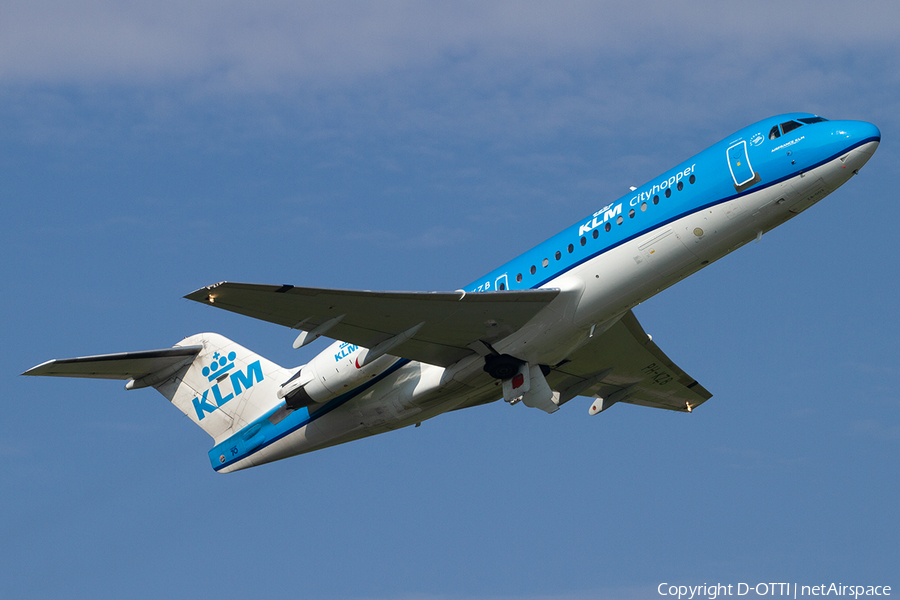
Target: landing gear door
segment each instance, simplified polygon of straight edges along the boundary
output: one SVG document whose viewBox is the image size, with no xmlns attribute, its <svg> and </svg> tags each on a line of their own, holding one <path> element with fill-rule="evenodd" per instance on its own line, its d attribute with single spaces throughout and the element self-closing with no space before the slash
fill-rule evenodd
<svg viewBox="0 0 900 600">
<path fill-rule="evenodd" d="M 748 157 L 746 141 L 742 140 L 728 148 L 727 153 L 728 164 L 734 183 L 735 189 L 739 192 L 749 187 L 760 180 L 760 176 L 753 171 Z"/>
</svg>

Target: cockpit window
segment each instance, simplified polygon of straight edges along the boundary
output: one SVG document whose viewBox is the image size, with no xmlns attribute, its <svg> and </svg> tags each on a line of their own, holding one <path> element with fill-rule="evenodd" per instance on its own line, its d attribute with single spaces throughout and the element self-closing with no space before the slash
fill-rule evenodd
<svg viewBox="0 0 900 600">
<path fill-rule="evenodd" d="M 802 126 L 803 124 L 796 121 L 789 121 L 781 124 L 781 128 L 784 134 L 786 134 L 791 131 Z"/>
<path fill-rule="evenodd" d="M 815 116 L 817 117 L 803 118 L 797 119 L 802 122 L 806 124 L 810 124 L 827 121 L 827 119 L 821 117 Z"/>
<path fill-rule="evenodd" d="M 776 125 L 770 130 L 769 135 L 769 140 L 773 140 L 781 136 L 778 126 Z"/>
</svg>

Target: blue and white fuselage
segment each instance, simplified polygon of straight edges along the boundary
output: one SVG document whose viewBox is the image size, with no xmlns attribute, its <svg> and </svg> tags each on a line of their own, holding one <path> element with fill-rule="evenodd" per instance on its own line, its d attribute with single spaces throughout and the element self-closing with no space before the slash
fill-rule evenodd
<svg viewBox="0 0 900 600">
<path fill-rule="evenodd" d="M 581 348 L 614 325 L 636 305 L 798 214 L 842 185 L 872 156 L 880 141 L 880 132 L 873 124 L 857 121 L 828 121 L 811 114 L 797 113 L 775 116 L 746 127 L 612 202 L 601 202 L 575 224 L 463 288 L 461 294 L 552 289 L 560 292 L 521 326 L 484 344 L 473 339 L 472 352 L 444 366 L 384 353 L 368 365 L 365 348 L 336 343 L 306 367 L 276 375 L 283 391 L 306 385 L 305 400 L 294 408 L 274 401 L 231 421 L 212 434 L 217 442 L 209 454 L 216 471 L 229 472 L 417 423 L 447 411 L 517 396 L 509 393 L 511 377 L 487 368 L 494 357 L 507 357 L 519 377 L 530 374 L 535 393 L 545 386 L 557 405 L 567 400 L 561 376 L 545 385 L 543 378 L 554 366 L 564 364 Z M 636 384 L 623 380 L 612 388 L 610 369 L 600 370 L 596 373 L 579 373 L 594 388 L 626 398 Z M 406 338 L 385 341 L 398 348 L 418 334 L 410 329 Z M 341 377 L 354 373 L 344 386 L 336 384 L 332 370 Z M 181 346 L 206 343 L 199 338 L 182 341 Z M 281 383 L 292 373 L 297 385 Z M 327 322 L 331 328 L 344 317 L 340 315 Z M 545 403 L 544 409 L 551 413 L 556 407 Z"/>
<path fill-rule="evenodd" d="M 814 114 L 796 113 L 774 117 L 744 128 L 611 203 L 605 203 L 570 227 L 463 288 L 467 292 L 560 288 L 567 291 L 520 330 L 493 348 L 534 364 L 558 364 L 588 336 L 591 328 L 601 327 L 636 305 L 799 213 L 842 185 L 872 156 L 880 141 L 880 131 L 872 124 L 855 121 L 819 121 Z M 483 375 L 480 362 L 471 358 L 446 369 L 398 358 L 379 380 L 333 401 L 335 408 L 297 428 L 293 433 L 258 453 L 228 465 L 228 471 L 413 424 L 455 408 L 501 398 L 494 381 Z M 209 452 L 213 466 L 219 469 L 219 458 L 231 442 L 227 440 Z M 779 128 L 782 123 L 803 124 L 783 134 Z M 393 396 L 386 411 L 382 403 L 387 395 Z"/>
</svg>

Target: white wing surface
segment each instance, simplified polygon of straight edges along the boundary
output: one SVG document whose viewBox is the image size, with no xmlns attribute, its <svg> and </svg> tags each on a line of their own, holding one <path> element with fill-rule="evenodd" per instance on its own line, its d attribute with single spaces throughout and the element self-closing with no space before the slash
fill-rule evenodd
<svg viewBox="0 0 900 600">
<path fill-rule="evenodd" d="M 644 406 L 688 412 L 713 396 L 701 385 L 671 361 L 643 330 L 633 313 L 629 311 L 615 325 L 578 350 L 546 376 L 552 389 L 561 391 L 561 403 L 577 395 L 598 397 L 611 400 L 603 409 L 616 402 L 623 402 Z"/>
</svg>

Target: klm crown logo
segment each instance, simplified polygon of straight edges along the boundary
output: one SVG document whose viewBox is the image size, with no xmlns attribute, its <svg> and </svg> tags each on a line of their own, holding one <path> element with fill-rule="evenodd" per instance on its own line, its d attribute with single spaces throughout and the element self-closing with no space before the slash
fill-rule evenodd
<svg viewBox="0 0 900 600">
<path fill-rule="evenodd" d="M 203 367 L 202 373 L 212 385 L 199 396 L 195 397 L 192 401 L 198 420 L 203 420 L 207 414 L 219 409 L 225 404 L 264 379 L 260 359 L 247 366 L 246 371 L 239 369 L 232 371 L 235 367 L 236 352 L 232 351 L 225 356 L 216 351 L 213 355 L 213 362 L 208 366 Z M 223 385 L 227 388 L 226 380 L 230 381 L 231 391 L 219 387 Z M 211 391 L 214 401 L 207 400 Z"/>
<path fill-rule="evenodd" d="M 222 356 L 216 351 L 213 356 L 214 359 L 210 366 L 204 367 L 202 371 L 203 375 L 207 377 L 209 382 L 215 381 L 218 377 L 227 372 L 234 367 L 234 361 L 236 357 L 236 353 L 232 351 L 225 357 Z"/>
</svg>

